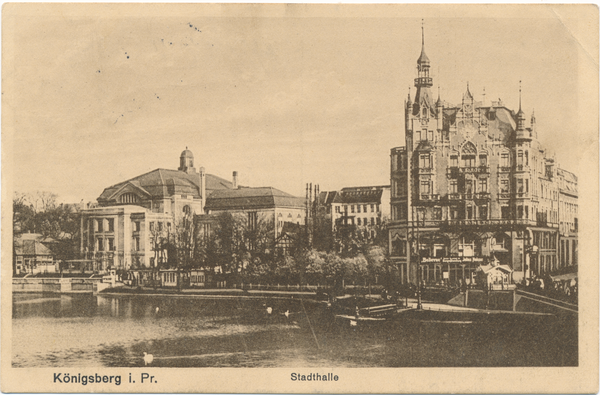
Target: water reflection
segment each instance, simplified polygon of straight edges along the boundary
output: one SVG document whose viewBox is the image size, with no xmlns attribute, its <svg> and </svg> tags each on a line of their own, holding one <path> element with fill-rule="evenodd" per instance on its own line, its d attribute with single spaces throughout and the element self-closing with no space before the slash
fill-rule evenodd
<svg viewBox="0 0 600 395">
<path fill-rule="evenodd" d="M 452 328 L 426 327 L 415 330 L 396 324 L 369 331 L 340 329 L 329 320 L 325 309 L 296 300 L 276 299 L 247 299 L 239 298 L 215 299 L 184 297 L 134 296 L 108 297 L 87 295 L 55 296 L 27 294 L 13 296 L 13 367 L 90 367 L 95 366 L 128 367 L 143 366 L 142 356 L 145 351 L 154 355 L 153 367 L 297 367 L 302 366 L 323 367 L 474 366 L 560 366 L 577 364 L 577 327 L 562 324 L 551 328 L 521 327 L 502 332 L 492 328 L 456 326 Z M 312 333 L 308 321 L 315 328 L 316 340 Z M 267 307 L 272 307 L 272 314 L 267 314 Z"/>
</svg>

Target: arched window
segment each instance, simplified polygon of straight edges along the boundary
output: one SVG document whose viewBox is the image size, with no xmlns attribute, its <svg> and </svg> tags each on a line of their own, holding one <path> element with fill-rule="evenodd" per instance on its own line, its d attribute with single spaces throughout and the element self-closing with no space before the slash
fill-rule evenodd
<svg viewBox="0 0 600 395">
<path fill-rule="evenodd" d="M 191 209 L 189 205 L 185 205 L 182 210 L 185 215 L 190 215 L 191 213 Z"/>
<path fill-rule="evenodd" d="M 138 201 L 138 196 L 133 193 L 125 193 L 121 195 L 119 199 L 120 203 L 127 203 L 125 204 L 132 203 L 137 203 Z"/>
<path fill-rule="evenodd" d="M 475 167 L 475 163 L 476 153 L 477 153 L 476 148 L 473 143 L 469 142 L 467 142 L 463 147 L 461 153 L 462 166 L 465 167 Z"/>
</svg>

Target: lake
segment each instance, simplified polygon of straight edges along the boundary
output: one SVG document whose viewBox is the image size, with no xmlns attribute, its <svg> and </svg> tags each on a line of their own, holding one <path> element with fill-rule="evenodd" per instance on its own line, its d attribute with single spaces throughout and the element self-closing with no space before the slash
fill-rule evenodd
<svg viewBox="0 0 600 395">
<path fill-rule="evenodd" d="M 577 366 L 577 333 L 576 320 L 560 320 L 543 327 L 524 327 L 498 328 L 463 325 L 425 326 L 413 327 L 394 322 L 367 330 L 337 326 L 324 305 L 297 299 L 256 299 L 239 297 L 221 298 L 125 295 L 115 296 L 28 294 L 13 294 L 12 326 L 13 367 L 144 367 L 143 352 L 154 355 L 153 367 L 400 367 L 425 366 Z M 272 307 L 272 314 L 267 314 L 267 307 Z"/>
</svg>

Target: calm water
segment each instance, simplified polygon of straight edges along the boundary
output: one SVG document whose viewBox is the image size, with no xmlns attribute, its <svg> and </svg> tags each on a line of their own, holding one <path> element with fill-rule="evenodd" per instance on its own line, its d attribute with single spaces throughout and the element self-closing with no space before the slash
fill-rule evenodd
<svg viewBox="0 0 600 395">
<path fill-rule="evenodd" d="M 561 326 L 513 328 L 509 331 L 467 326 L 409 328 L 395 324 L 368 330 L 356 330 L 335 325 L 325 308 L 306 302 L 302 305 L 299 300 L 230 298 L 216 299 L 139 296 L 108 297 L 87 295 L 54 296 L 35 294 L 13 296 L 13 367 L 92 367 L 97 366 L 118 367 L 143 366 L 143 352 L 152 353 L 155 359 L 152 366 L 171 367 L 295 367 L 303 366 L 348 367 L 451 366 L 560 366 L 577 364 L 577 328 Z M 266 313 L 266 305 L 274 308 L 272 315 Z M 291 313 L 288 319 L 283 313 L 287 310 Z M 307 316 L 314 330 L 314 335 L 308 324 Z"/>
</svg>

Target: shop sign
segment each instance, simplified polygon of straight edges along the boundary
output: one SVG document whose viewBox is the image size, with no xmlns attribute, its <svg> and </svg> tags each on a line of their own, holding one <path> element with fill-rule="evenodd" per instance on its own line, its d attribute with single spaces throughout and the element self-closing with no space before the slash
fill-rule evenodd
<svg viewBox="0 0 600 395">
<path fill-rule="evenodd" d="M 458 264 L 475 263 L 473 262 L 479 263 L 483 263 L 483 258 L 473 257 L 453 257 L 449 258 L 423 258 L 420 263 L 439 263 Z"/>
</svg>

